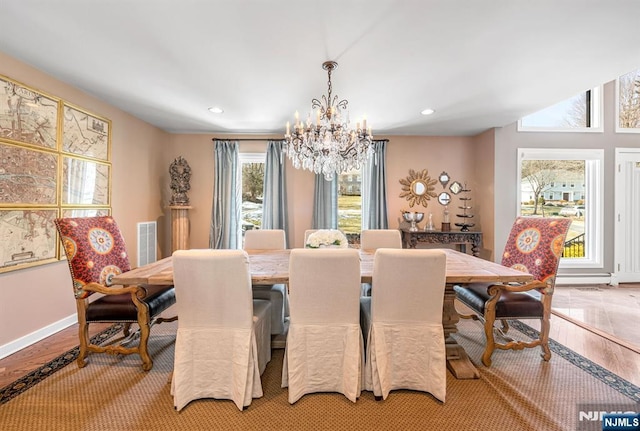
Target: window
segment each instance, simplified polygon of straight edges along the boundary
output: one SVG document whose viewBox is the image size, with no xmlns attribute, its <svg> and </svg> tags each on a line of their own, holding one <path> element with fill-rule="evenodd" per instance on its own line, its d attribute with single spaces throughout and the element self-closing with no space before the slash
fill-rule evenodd
<svg viewBox="0 0 640 431">
<path fill-rule="evenodd" d="M 597 87 L 592 89 L 525 117 L 518 121 L 518 131 L 551 131 L 556 132 L 560 131 L 573 132 L 602 132 L 602 87 Z"/>
<path fill-rule="evenodd" d="M 243 237 L 245 231 L 251 229 L 260 229 L 262 220 L 263 196 L 264 170 L 265 168 L 265 153 L 240 153 L 239 156 L 240 167 L 239 171 L 240 179 L 238 183 L 241 189 L 242 200 L 241 215 L 241 222 Z"/>
<path fill-rule="evenodd" d="M 603 208 L 602 203 L 604 150 L 578 149 L 528 149 L 518 149 L 518 182 L 521 186 L 520 196 L 533 192 L 534 198 L 528 201 L 521 200 L 517 214 L 539 216 L 560 216 L 572 218 L 572 223 L 565 243 L 564 256 L 561 261 L 560 268 L 601 268 L 603 260 Z M 538 200 L 538 196 L 557 191 L 552 189 L 554 183 L 571 182 L 576 184 L 573 190 L 558 193 L 562 198 L 558 200 Z M 576 185 L 585 184 L 582 189 Z"/>
<path fill-rule="evenodd" d="M 615 92 L 616 98 L 616 132 L 635 133 L 640 132 L 640 68 L 621 76 L 616 81 L 616 88 Z"/>
<path fill-rule="evenodd" d="M 338 228 L 345 233 L 359 234 L 361 230 L 362 210 L 361 183 L 361 176 L 359 170 L 353 170 L 338 175 Z"/>
</svg>

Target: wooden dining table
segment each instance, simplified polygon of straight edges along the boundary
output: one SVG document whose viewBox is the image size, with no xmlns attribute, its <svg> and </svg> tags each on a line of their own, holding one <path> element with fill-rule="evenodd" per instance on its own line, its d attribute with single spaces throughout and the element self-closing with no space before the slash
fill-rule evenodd
<svg viewBox="0 0 640 431">
<path fill-rule="evenodd" d="M 455 296 L 453 285 L 479 282 L 490 283 L 526 282 L 533 279 L 532 275 L 463 253 L 450 249 L 442 249 L 446 254 L 446 283 L 443 307 L 443 325 L 445 336 L 447 360 L 447 367 L 457 379 L 471 379 L 480 377 L 478 371 L 465 352 L 452 335 L 458 332 L 457 325 L 460 317 L 454 305 Z M 254 285 L 289 283 L 289 262 L 290 250 L 247 250 L 252 281 Z M 156 262 L 136 268 L 116 276 L 112 279 L 112 283 L 118 285 L 149 284 L 172 285 L 173 279 L 172 257 L 167 257 Z M 360 250 L 361 278 L 362 283 L 372 283 L 374 250 Z"/>
</svg>

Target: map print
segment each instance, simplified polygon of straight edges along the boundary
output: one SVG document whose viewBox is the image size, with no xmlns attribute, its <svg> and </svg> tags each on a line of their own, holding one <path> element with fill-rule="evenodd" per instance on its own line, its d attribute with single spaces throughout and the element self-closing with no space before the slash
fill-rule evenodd
<svg viewBox="0 0 640 431">
<path fill-rule="evenodd" d="M 63 171 L 62 204 L 70 204 L 79 206 L 92 205 L 100 205 L 105 206 L 109 204 L 109 178 L 110 172 L 109 165 L 85 160 L 68 157 L 63 157 Z"/>
<path fill-rule="evenodd" d="M 54 259 L 56 258 L 56 252 L 57 236 L 54 221 L 57 214 L 57 209 L 42 209 L 12 210 L 0 210 L 0 242 L 3 246 L 0 250 L 0 272 L 16 266 Z"/>
<path fill-rule="evenodd" d="M 0 138 L 25 143 L 31 144 L 50 149 L 56 149 L 57 123 L 58 101 L 38 93 L 12 81 L 0 77 Z"/>
<path fill-rule="evenodd" d="M 109 122 L 76 109 L 68 106 L 65 103 L 64 108 L 63 145 L 63 151 L 69 153 L 102 160 L 108 160 L 108 139 L 110 126 Z"/>
<path fill-rule="evenodd" d="M 77 208 L 66 208 L 62 210 L 62 217 L 68 218 L 71 217 L 85 217 L 106 216 L 110 215 L 110 210 L 107 208 L 91 208 L 87 209 Z"/>
<path fill-rule="evenodd" d="M 57 204 L 56 194 L 58 158 L 56 154 L 0 143 L 0 204 L 24 204 L 53 205 Z"/>
</svg>

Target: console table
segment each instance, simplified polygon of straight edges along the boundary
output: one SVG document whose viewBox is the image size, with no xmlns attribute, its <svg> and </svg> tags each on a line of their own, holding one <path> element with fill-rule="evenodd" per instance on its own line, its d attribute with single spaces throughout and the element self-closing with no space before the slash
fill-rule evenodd
<svg viewBox="0 0 640 431">
<path fill-rule="evenodd" d="M 418 231 L 412 232 L 405 228 L 401 229 L 403 248 L 416 248 L 417 243 L 455 244 L 458 245 L 461 252 L 466 253 L 466 243 L 471 244 L 471 251 L 474 256 L 478 257 L 482 239 L 482 232 L 468 231 L 465 232 L 457 230 L 447 231 Z"/>
</svg>

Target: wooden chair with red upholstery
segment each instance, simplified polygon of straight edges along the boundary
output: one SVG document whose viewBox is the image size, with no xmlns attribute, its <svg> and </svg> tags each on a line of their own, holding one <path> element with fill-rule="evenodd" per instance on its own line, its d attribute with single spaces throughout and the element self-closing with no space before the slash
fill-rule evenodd
<svg viewBox="0 0 640 431">
<path fill-rule="evenodd" d="M 458 300 L 474 311 L 475 315 L 460 315 L 465 318 L 472 318 L 483 321 L 486 340 L 486 346 L 481 360 L 487 367 L 492 364 L 491 356 L 496 348 L 504 350 L 508 349 L 519 350 L 532 347 L 541 346 L 543 360 L 548 361 L 551 355 L 548 343 L 550 324 L 551 305 L 557 270 L 571 220 L 563 218 L 527 217 L 518 217 L 513 224 L 502 258 L 502 265 L 527 272 L 534 276 L 534 280 L 525 284 L 498 284 L 476 283 L 454 287 Z M 540 337 L 529 342 L 512 339 L 507 336 L 509 319 L 539 319 L 541 323 Z M 499 343 L 495 341 L 494 332 L 507 342 Z M 501 329 L 493 327 L 496 319 L 501 321 Z"/>
<path fill-rule="evenodd" d="M 111 286 L 111 279 L 116 275 L 130 270 L 130 265 L 123 237 L 114 219 L 108 216 L 67 218 L 57 218 L 55 222 L 68 261 L 76 302 L 78 319 L 80 351 L 77 361 L 79 368 L 85 367 L 88 353 L 93 352 L 127 355 L 137 353 L 141 356 L 143 370 L 148 371 L 154 366 L 147 347 L 151 325 L 175 319 L 176 317 L 166 319 L 159 317 L 162 312 L 175 303 L 174 286 L 139 285 L 125 286 Z M 97 322 L 122 323 L 124 336 L 107 345 L 91 344 L 88 331 L 89 324 Z M 100 298 L 89 302 L 89 297 L 95 293 L 103 294 Z M 134 332 L 130 331 L 132 323 L 137 323 L 138 329 Z M 138 337 L 138 343 L 127 348 Z"/>
</svg>

